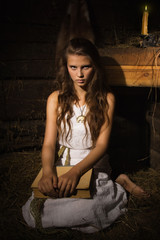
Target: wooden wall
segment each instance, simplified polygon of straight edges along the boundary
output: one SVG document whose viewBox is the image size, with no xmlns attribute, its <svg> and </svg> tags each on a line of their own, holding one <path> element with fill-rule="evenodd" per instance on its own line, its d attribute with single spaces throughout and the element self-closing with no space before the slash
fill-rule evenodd
<svg viewBox="0 0 160 240">
<path fill-rule="evenodd" d="M 150 165 L 155 169 L 160 169 L 160 100 L 157 101 L 159 102 L 153 101 L 151 105 L 150 103 L 148 109 L 146 116 L 147 122 L 149 123 L 150 129 Z M 158 99 L 160 99 L 159 93 L 155 93 L 158 95 Z"/>
<path fill-rule="evenodd" d="M 55 45 L 62 18 L 66 8 L 67 1 L 51 0 L 46 1 L 38 0 L 17 1 L 5 0 L 1 5 L 1 19 L 0 26 L 1 30 L 0 39 L 0 114 L 1 118 L 0 123 L 0 152 L 13 151 L 22 151 L 28 149 L 40 149 L 43 141 L 45 122 L 45 110 L 46 100 L 48 96 L 54 89 L 54 67 Z M 160 165 L 159 154 L 159 146 L 160 130 L 157 124 L 155 129 L 156 135 L 153 134 L 153 129 L 149 123 L 153 120 L 154 104 L 154 98 L 150 97 L 148 102 L 148 95 L 151 88 L 138 88 L 114 86 L 114 90 L 117 100 L 117 105 L 114 125 L 111 139 L 110 150 L 114 165 L 123 167 L 124 171 L 133 169 L 133 167 L 142 167 L 148 164 L 150 152 L 150 141 L 151 143 L 151 153 L 154 160 L 156 158 L 156 164 L 153 159 L 151 164 L 156 167 Z M 112 34 L 107 38 L 108 34 L 115 23 L 109 13 L 108 18 L 113 24 L 105 24 L 106 18 L 106 14 L 102 15 L 101 8 L 106 9 L 106 0 L 101 6 L 97 0 L 93 1 L 88 1 L 90 9 L 92 9 L 91 17 L 93 20 L 94 30 L 97 37 L 97 43 L 101 50 L 108 47 L 108 43 L 113 44 L 116 36 Z M 129 25 L 124 25 L 126 21 L 124 18 L 120 25 L 125 27 L 125 31 L 134 29 L 135 24 L 131 21 Z M 155 121 L 159 123 L 159 111 L 156 110 Z M 118 28 L 119 40 L 125 39 L 121 34 L 120 28 Z M 111 9 L 111 3 L 108 3 L 108 9 Z M 148 117 L 146 122 L 146 112 Z M 104 38 L 101 37 L 104 33 Z M 127 6 L 130 7 L 126 1 Z"/>
<path fill-rule="evenodd" d="M 0 41 L 1 41 L 0 61 L 1 83 L 0 89 L 1 103 L 0 107 L 1 123 L 1 143 L 0 145 L 1 151 L 16 150 L 31 148 L 35 147 L 36 148 L 41 146 L 44 133 L 45 115 L 45 108 L 47 96 L 53 91 L 54 71 L 54 60 L 56 39 L 60 26 L 64 9 L 63 1 L 32 1 L 4 1 L 2 7 L 3 7 L 1 27 Z"/>
</svg>

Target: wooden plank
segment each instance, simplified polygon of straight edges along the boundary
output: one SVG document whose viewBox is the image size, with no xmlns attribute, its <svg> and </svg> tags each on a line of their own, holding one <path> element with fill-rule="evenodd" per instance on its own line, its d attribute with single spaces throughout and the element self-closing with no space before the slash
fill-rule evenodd
<svg viewBox="0 0 160 240">
<path fill-rule="evenodd" d="M 19 101 L 17 97 L 17 99 L 10 99 L 12 98 L 6 100 L 5 115 L 3 120 L 7 119 L 8 120 L 13 120 L 20 119 L 18 120 L 29 119 L 44 119 L 45 117 L 46 100 L 44 99 L 35 100 L 29 99 L 24 99 L 20 98 Z"/>
<path fill-rule="evenodd" d="M 154 137 L 155 132 L 156 133 L 160 135 L 160 117 L 159 116 L 155 117 L 154 112 L 152 115 L 148 115 L 146 116 L 147 120 L 150 125 L 150 130 Z"/>
<path fill-rule="evenodd" d="M 42 79 L 36 80 L 3 80 L 2 88 L 1 86 L 1 91 L 2 95 L 1 96 L 3 101 L 0 102 L 0 112 L 2 112 L 1 117 L 2 120 L 13 120 L 17 119 L 21 120 L 26 119 L 44 119 L 45 115 L 46 100 L 51 92 L 54 91 L 53 84 L 53 80 Z"/>
<path fill-rule="evenodd" d="M 0 118 L 1 120 L 4 119 L 5 115 L 5 101 L 4 90 L 4 86 L 3 81 L 0 81 Z"/>
<path fill-rule="evenodd" d="M 14 42 L 18 43 L 27 42 L 50 42 L 54 44 L 56 42 L 57 36 L 59 29 L 60 23 L 56 24 L 53 25 L 49 23 L 47 24 L 41 24 L 39 23 L 35 24 L 27 22 L 25 23 L 17 22 L 19 23 L 7 22 L 4 23 L 0 23 L 0 28 L 2 31 L 0 35 L 0 40 L 6 42 Z"/>
<path fill-rule="evenodd" d="M 110 66 L 117 65 L 121 65 L 128 66 L 126 65 L 137 66 L 150 66 L 155 65 L 155 61 L 156 57 L 160 52 L 159 53 L 159 48 L 155 47 L 141 48 L 136 47 L 132 47 L 122 48 L 115 47 L 113 48 L 107 48 L 99 49 L 101 57 L 102 57 L 102 62 L 103 62 L 105 66 L 112 65 Z M 157 65 L 160 65 L 160 59 L 158 56 L 157 61 Z"/>
<path fill-rule="evenodd" d="M 152 87 L 152 86 L 156 87 L 160 86 L 159 70 L 160 66 L 160 59 L 157 58 L 157 66 L 155 66 L 155 57 L 159 53 L 157 48 L 149 48 L 145 49 L 135 48 L 120 49 L 114 48 L 108 49 L 103 49 L 102 61 L 105 66 L 110 85 L 117 86 Z M 2 56 L 1 67 L 1 73 L 4 78 L 54 78 L 54 63 L 52 57 L 54 60 L 54 47 L 49 43 L 40 44 L 34 43 L 21 43 L 19 46 L 20 51 L 17 50 L 16 43 L 8 43 L 9 48 L 4 48 L 4 52 Z M 6 60 L 10 58 L 10 60 Z"/>
<path fill-rule="evenodd" d="M 156 170 L 160 170 L 160 153 L 152 149 L 150 151 L 150 164 L 152 168 Z"/>
<path fill-rule="evenodd" d="M 129 71 L 136 70 L 142 71 L 149 70 L 160 70 L 160 66 L 140 66 L 136 65 L 138 66 L 128 65 L 123 65 L 119 66 L 106 66 L 106 69 L 109 70 L 118 70 L 120 68 L 125 71 L 126 69 L 126 71 L 129 70 L 127 71 L 131 70 Z"/>
<path fill-rule="evenodd" d="M 99 50 L 102 58 L 102 61 L 106 69 L 107 74 L 110 85 L 121 86 L 146 87 L 152 87 L 152 86 L 156 87 L 160 86 L 160 80 L 159 71 L 160 67 L 159 48 L 154 47 L 144 48 L 129 47 L 127 48 L 107 48 Z"/>
<path fill-rule="evenodd" d="M 156 67 L 157 66 L 151 67 L 153 66 L 130 66 L 123 65 L 119 66 L 105 66 L 106 72 L 108 79 L 110 85 L 117 86 L 123 86 L 144 87 L 159 87 L 160 85 L 160 66 Z M 2 67 L 2 71 L 1 72 L 3 77 L 6 78 L 54 78 L 54 70 L 53 61 L 49 60 L 34 60 L 30 61 L 20 61 L 8 62 L 4 64 L 6 65 Z"/>
<path fill-rule="evenodd" d="M 105 67 L 107 76 L 108 78 L 109 84 L 115 86 L 121 86 L 140 87 L 160 87 L 160 66 L 127 66 L 122 65 L 120 66 L 107 66 Z"/>
<path fill-rule="evenodd" d="M 54 60 L 55 52 L 55 44 L 47 42 L 25 42 L 21 41 L 23 42 L 3 42 L 1 49 L 1 52 L 0 57 L 1 61 L 7 61 L 7 60 L 11 61 L 15 61 L 16 63 L 20 61 L 28 60 L 32 61 L 37 60 L 49 60 L 53 61 Z"/>
<path fill-rule="evenodd" d="M 54 61 L 52 60 L 44 59 L 40 60 L 36 60 L 32 59 L 33 60 L 22 60 L 8 61 L 4 61 L 0 62 L 0 70 L 2 78 L 6 79 L 7 78 L 17 79 L 18 78 L 54 78 Z"/>
<path fill-rule="evenodd" d="M 154 97 L 152 98 L 153 100 L 154 101 L 150 103 L 148 107 L 147 114 L 147 118 L 148 120 L 151 119 L 153 120 L 155 118 L 159 118 L 160 120 L 160 89 L 156 89 L 156 91 L 154 91 Z M 155 100 L 157 99 L 158 101 Z"/>
<path fill-rule="evenodd" d="M 54 90 L 54 86 L 53 84 L 54 80 L 53 79 L 47 80 L 49 79 L 19 79 L 15 80 L 13 79 L 11 80 L 3 80 L 3 90 L 5 97 L 5 99 L 6 101 L 10 99 L 12 100 L 15 99 L 19 101 L 23 101 L 24 99 L 31 100 L 42 100 L 47 98 L 50 93 Z"/>
<path fill-rule="evenodd" d="M 156 151 L 159 152 L 160 155 L 160 131 L 159 133 L 155 132 L 156 133 L 151 133 L 151 138 L 150 136 L 151 140 L 150 138 L 151 142 L 150 140 L 151 144 L 150 142 L 150 148 L 151 148 Z M 160 120 L 159 121 L 160 123 Z"/>
<path fill-rule="evenodd" d="M 52 25 L 53 23 L 53 28 L 60 23 L 61 23 L 61 19 L 63 18 L 64 11 L 66 11 L 66 1 L 46 1 L 44 5 L 44 0 L 40 0 L 36 1 L 3 1 L 3 4 L 1 4 L 1 17 L 2 21 L 4 18 L 5 22 L 22 23 L 25 25 L 26 23 L 30 23 L 30 25 L 36 25 L 34 24 L 45 25 L 49 24 Z"/>
<path fill-rule="evenodd" d="M 11 151 L 25 149 L 37 148 L 39 149 L 42 145 L 43 140 L 44 136 L 45 126 L 45 122 L 42 118 L 42 120 L 36 120 L 28 119 L 30 120 L 25 120 L 21 121 L 17 120 L 18 121 L 1 121 L 0 130 L 0 152 L 7 151 Z"/>
</svg>

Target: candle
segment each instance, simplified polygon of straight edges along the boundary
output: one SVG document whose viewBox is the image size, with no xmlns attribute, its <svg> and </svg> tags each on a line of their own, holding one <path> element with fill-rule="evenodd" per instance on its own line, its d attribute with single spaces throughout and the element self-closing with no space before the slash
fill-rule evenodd
<svg viewBox="0 0 160 240">
<path fill-rule="evenodd" d="M 148 35 L 148 14 L 149 16 L 148 10 L 146 5 L 145 8 L 145 9 L 143 13 L 142 22 L 142 27 L 141 34 L 144 35 Z"/>
</svg>

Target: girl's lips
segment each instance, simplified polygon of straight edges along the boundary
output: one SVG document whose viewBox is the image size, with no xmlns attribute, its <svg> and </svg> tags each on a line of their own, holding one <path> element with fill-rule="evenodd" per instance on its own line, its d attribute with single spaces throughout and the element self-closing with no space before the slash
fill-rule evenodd
<svg viewBox="0 0 160 240">
<path fill-rule="evenodd" d="M 86 81 L 83 79 L 77 79 L 77 82 L 80 83 L 84 83 Z"/>
</svg>

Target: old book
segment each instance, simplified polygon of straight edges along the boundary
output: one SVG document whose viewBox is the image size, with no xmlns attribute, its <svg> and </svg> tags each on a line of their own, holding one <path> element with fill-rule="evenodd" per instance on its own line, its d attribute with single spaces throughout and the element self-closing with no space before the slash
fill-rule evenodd
<svg viewBox="0 0 160 240">
<path fill-rule="evenodd" d="M 92 169 L 91 169 L 88 171 L 81 177 L 79 182 L 76 188 L 75 194 L 70 197 L 71 198 L 91 198 L 90 189 L 90 184 L 92 173 Z M 43 169 L 40 170 L 40 171 L 33 182 L 31 186 L 32 189 L 34 193 L 34 197 L 37 198 L 49 198 L 49 197 L 44 195 L 39 191 L 38 187 L 38 183 L 42 176 L 42 173 Z M 72 166 L 58 166 L 56 167 L 57 173 L 57 175 L 60 176 L 63 174 L 64 174 L 72 168 Z"/>
</svg>

